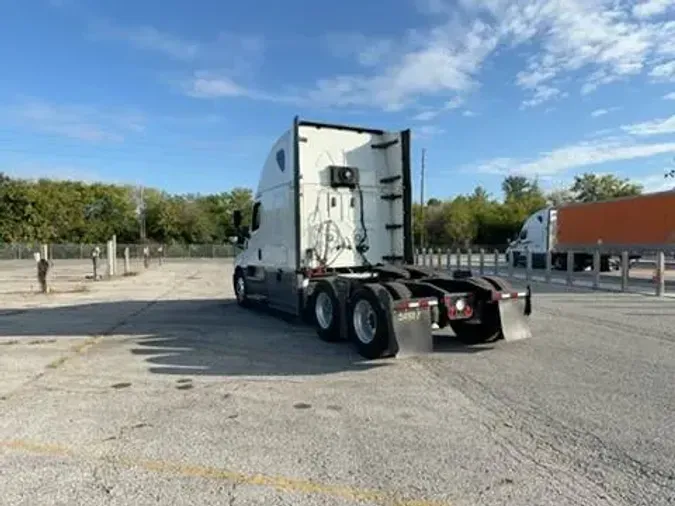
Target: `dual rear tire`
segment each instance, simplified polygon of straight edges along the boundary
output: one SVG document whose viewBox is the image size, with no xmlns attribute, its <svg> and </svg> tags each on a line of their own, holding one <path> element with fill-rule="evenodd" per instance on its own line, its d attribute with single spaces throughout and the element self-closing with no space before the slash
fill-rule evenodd
<svg viewBox="0 0 675 506">
<path fill-rule="evenodd" d="M 319 338 L 325 341 L 332 342 L 344 340 L 345 336 L 353 343 L 358 353 L 366 359 L 374 359 L 381 358 L 389 347 L 389 333 L 387 315 L 375 292 L 365 285 L 357 288 L 352 294 L 348 301 L 345 313 L 346 332 L 344 332 L 341 323 L 340 302 L 332 285 L 326 281 L 319 281 L 316 285 L 308 303 L 308 307 Z"/>
</svg>

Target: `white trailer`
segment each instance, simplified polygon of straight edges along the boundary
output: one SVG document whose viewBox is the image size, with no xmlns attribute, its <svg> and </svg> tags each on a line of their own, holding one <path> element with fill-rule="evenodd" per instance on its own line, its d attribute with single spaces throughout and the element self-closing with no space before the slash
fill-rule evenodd
<svg viewBox="0 0 675 506">
<path fill-rule="evenodd" d="M 292 126 L 276 141 L 265 162 L 254 199 L 250 228 L 241 229 L 241 210 L 234 211 L 234 223 L 238 233 L 235 242 L 243 248 L 235 260 L 233 283 L 238 304 L 248 307 L 264 305 L 302 318 L 315 327 L 320 338 L 326 341 L 351 340 L 361 355 L 370 359 L 389 356 L 433 351 L 432 330 L 449 326 L 463 342 L 478 343 L 501 339 L 518 339 L 531 336 L 526 317 L 531 311 L 530 290 L 517 292 L 504 279 L 488 276 L 473 277 L 470 272 L 448 273 L 414 265 L 410 152 L 410 130 L 391 132 L 370 128 L 302 121 L 296 117 Z"/>
</svg>

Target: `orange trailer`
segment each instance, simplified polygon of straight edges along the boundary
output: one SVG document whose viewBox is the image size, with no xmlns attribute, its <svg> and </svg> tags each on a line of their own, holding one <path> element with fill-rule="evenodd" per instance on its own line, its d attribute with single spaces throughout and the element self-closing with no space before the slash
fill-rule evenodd
<svg viewBox="0 0 675 506">
<path fill-rule="evenodd" d="M 549 251 L 553 268 L 566 270 L 569 257 L 568 253 L 572 252 L 573 270 L 583 270 L 593 266 L 593 252 L 600 250 L 600 271 L 611 270 L 611 257 L 620 255 L 624 251 L 628 251 L 630 259 L 637 259 L 646 253 L 658 250 L 675 251 L 675 190 L 589 203 L 576 203 L 539 210 L 526 220 L 519 234 L 509 245 L 507 252 L 513 265 L 525 265 L 527 256 L 531 255 L 534 268 L 544 268 Z"/>
<path fill-rule="evenodd" d="M 675 190 L 597 202 L 569 204 L 558 208 L 553 246 L 555 250 L 573 250 L 600 249 L 608 252 L 619 253 L 624 250 L 639 251 L 675 248 Z"/>
</svg>

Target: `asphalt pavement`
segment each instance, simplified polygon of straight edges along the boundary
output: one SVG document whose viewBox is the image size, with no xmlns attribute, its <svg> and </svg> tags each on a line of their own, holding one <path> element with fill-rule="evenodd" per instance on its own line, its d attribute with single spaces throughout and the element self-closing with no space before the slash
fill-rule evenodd
<svg viewBox="0 0 675 506">
<path fill-rule="evenodd" d="M 438 335 L 433 356 L 364 362 L 347 343 L 329 344 L 319 341 L 310 328 L 262 313 L 240 309 L 232 300 L 229 262 L 170 262 L 136 277 L 95 284 L 85 293 L 0 299 L 0 503 L 11 505 L 85 504 L 90 505 L 211 504 L 236 505 L 395 504 L 400 506 L 463 505 L 665 505 L 675 503 L 675 304 L 672 299 L 594 291 L 535 283 L 531 340 L 467 348 L 454 342 L 451 335 Z"/>
</svg>

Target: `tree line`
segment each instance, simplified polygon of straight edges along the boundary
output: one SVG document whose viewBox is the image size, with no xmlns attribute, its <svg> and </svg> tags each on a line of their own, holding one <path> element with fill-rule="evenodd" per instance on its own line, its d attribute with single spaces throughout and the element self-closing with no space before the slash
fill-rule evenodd
<svg viewBox="0 0 675 506">
<path fill-rule="evenodd" d="M 9 243 L 49 242 L 54 243 L 102 243 L 117 233 L 118 243 L 135 243 L 143 239 L 166 244 L 225 243 L 235 233 L 231 216 L 236 208 L 243 211 L 243 225 L 249 224 L 253 192 L 244 187 L 210 195 L 174 195 L 155 189 L 144 189 L 141 199 L 138 188 L 131 186 L 42 179 L 36 181 L 12 178 L 0 173 L 0 242 Z M 545 193 L 536 180 L 514 175 L 505 178 L 502 185 L 503 199 L 499 201 L 479 186 L 470 194 L 443 200 L 431 199 L 423 205 L 413 204 L 414 241 L 416 245 L 423 244 L 431 247 L 481 245 L 503 245 L 518 232 L 524 220 L 533 212 L 546 206 L 575 201 L 586 202 L 642 193 L 641 185 L 610 175 L 584 174 L 576 177 L 568 189 Z"/>
<path fill-rule="evenodd" d="M 209 195 L 174 195 L 155 189 L 144 189 L 141 196 L 138 188 L 131 186 L 42 179 L 35 181 L 11 178 L 0 173 L 0 243 L 100 243 L 109 240 L 116 233 L 118 243 L 138 243 L 145 239 L 152 242 L 193 244 L 206 243 L 225 243 L 233 233 L 232 215 L 233 209 L 242 209 L 246 223 L 250 221 L 252 190 L 245 188 L 236 188 L 230 191 Z"/>
<path fill-rule="evenodd" d="M 569 187 L 550 192 L 544 192 L 536 179 L 531 179 L 521 176 L 508 176 L 502 182 L 502 199 L 499 200 L 488 194 L 482 186 L 477 186 L 471 194 L 457 196 L 447 200 L 429 199 L 424 206 L 414 203 L 414 244 L 429 247 L 467 247 L 474 245 L 502 247 L 506 245 L 520 230 L 525 220 L 534 212 L 548 206 L 556 206 L 573 202 L 590 202 L 641 194 L 643 189 L 642 185 L 608 174 L 602 175 L 585 173 L 575 177 Z"/>
</svg>

